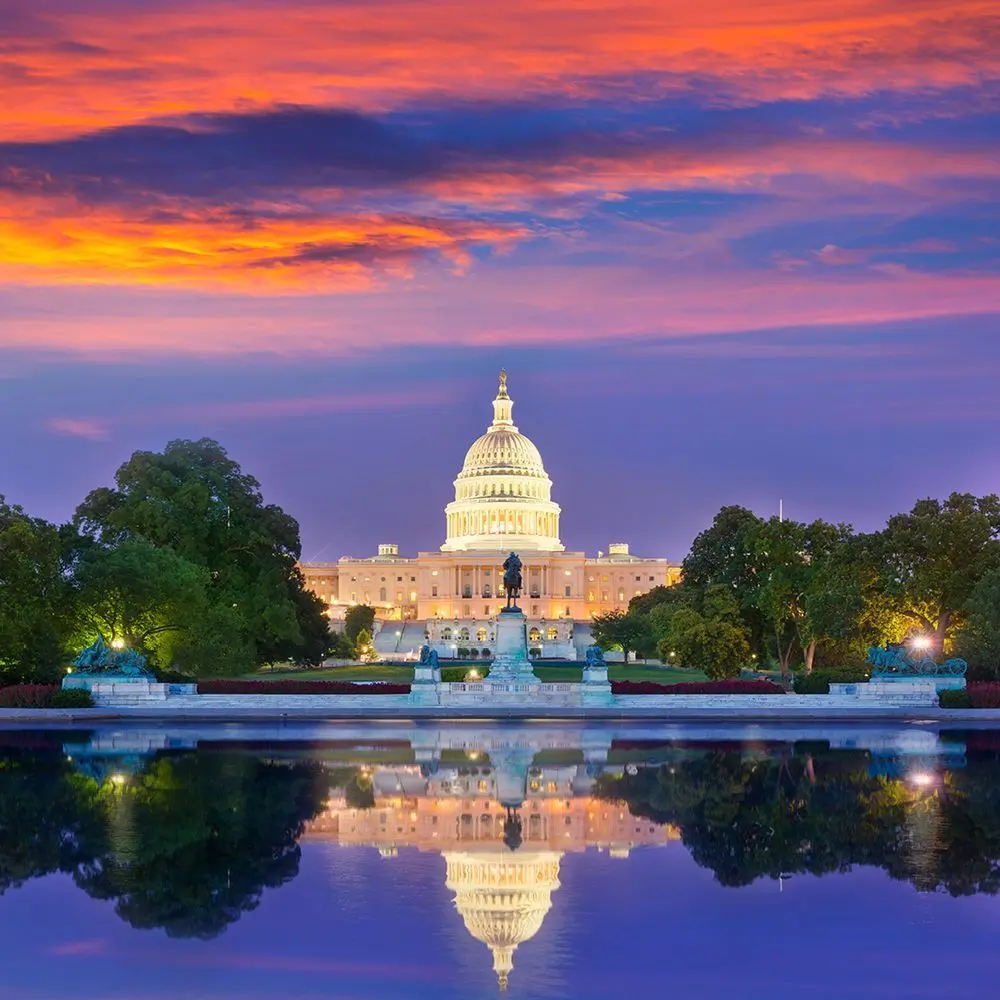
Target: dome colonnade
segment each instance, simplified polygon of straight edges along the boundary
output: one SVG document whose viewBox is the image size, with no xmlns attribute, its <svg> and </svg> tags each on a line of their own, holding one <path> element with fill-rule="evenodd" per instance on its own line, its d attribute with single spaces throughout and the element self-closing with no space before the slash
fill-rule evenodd
<svg viewBox="0 0 1000 1000">
<path fill-rule="evenodd" d="M 559 538 L 560 506 L 551 500 L 552 482 L 545 470 L 539 450 L 529 438 L 520 433 L 512 418 L 513 401 L 508 394 L 506 371 L 502 370 L 497 395 L 493 402 L 494 420 L 469 449 L 460 472 L 454 483 L 456 499 L 446 506 L 447 537 L 441 551 L 489 550 L 507 546 L 520 552 L 564 550 Z"/>
</svg>

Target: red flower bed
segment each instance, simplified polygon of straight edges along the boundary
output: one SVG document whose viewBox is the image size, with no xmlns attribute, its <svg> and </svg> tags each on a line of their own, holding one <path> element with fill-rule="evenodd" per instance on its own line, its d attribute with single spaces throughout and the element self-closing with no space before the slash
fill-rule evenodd
<svg viewBox="0 0 1000 1000">
<path fill-rule="evenodd" d="M 646 681 L 612 681 L 611 686 L 613 694 L 701 695 L 710 694 L 722 695 L 743 694 L 784 694 L 784 688 L 767 680 L 721 680 L 702 682 L 688 682 L 663 685 Z"/>
<path fill-rule="evenodd" d="M 300 695 L 375 695 L 406 694 L 410 692 L 410 684 L 387 683 L 383 682 L 368 684 L 340 681 L 300 681 L 210 680 L 198 682 L 197 689 L 199 694 Z"/>
<path fill-rule="evenodd" d="M 60 688 L 55 685 L 29 684 L 19 684 L 0 688 L 0 707 L 19 708 L 42 708 L 49 707 L 54 694 Z"/>
<path fill-rule="evenodd" d="M 1000 708 L 1000 683 L 994 682 L 975 682 L 968 683 L 966 688 L 972 707 L 977 709 L 990 708 Z"/>
</svg>

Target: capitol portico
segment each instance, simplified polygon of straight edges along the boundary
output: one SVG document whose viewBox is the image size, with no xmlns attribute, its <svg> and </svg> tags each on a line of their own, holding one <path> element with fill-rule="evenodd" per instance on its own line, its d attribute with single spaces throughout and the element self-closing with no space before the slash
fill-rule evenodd
<svg viewBox="0 0 1000 1000">
<path fill-rule="evenodd" d="M 513 401 L 508 392 L 506 372 L 502 370 L 490 425 L 472 444 L 454 484 L 454 499 L 445 508 L 446 538 L 439 551 L 421 552 L 415 557 L 400 556 L 397 544 L 379 544 L 377 555 L 361 558 L 346 556 L 333 563 L 306 563 L 301 566 L 308 586 L 327 604 L 332 619 L 342 619 L 349 606 L 371 604 L 381 625 L 375 646 L 383 656 L 412 656 L 427 639 L 445 655 L 452 655 L 461 646 L 488 649 L 492 640 L 491 620 L 503 607 L 501 565 L 508 551 L 518 551 L 524 563 L 524 586 L 520 606 L 529 619 L 529 641 L 547 656 L 575 658 L 589 641 L 589 629 L 574 628 L 598 614 L 627 607 L 633 597 L 679 581 L 680 567 L 662 558 L 634 557 L 625 542 L 616 542 L 592 558 L 579 551 L 566 551 L 560 537 L 560 506 L 552 498 L 552 484 L 537 446 L 513 423 Z"/>
</svg>

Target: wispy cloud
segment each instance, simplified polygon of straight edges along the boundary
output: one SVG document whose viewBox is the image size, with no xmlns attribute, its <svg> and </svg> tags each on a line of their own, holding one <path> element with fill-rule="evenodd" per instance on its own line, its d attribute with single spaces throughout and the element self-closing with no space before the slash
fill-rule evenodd
<svg viewBox="0 0 1000 1000">
<path fill-rule="evenodd" d="M 94 440 L 105 440 L 117 427 L 141 425 L 187 425 L 210 426 L 260 420 L 292 418 L 321 414 L 368 411 L 375 409 L 387 410 L 437 405 L 443 397 L 439 387 L 426 386 L 420 389 L 291 398 L 181 404 L 172 406 L 145 407 L 133 412 L 104 416 L 72 418 L 51 418 L 45 421 L 47 428 L 54 433 Z"/>
</svg>

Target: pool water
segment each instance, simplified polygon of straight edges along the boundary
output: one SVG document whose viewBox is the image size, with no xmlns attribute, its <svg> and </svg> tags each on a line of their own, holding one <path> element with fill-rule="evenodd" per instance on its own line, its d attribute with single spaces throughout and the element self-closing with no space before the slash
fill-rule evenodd
<svg viewBox="0 0 1000 1000">
<path fill-rule="evenodd" d="M 0 732 L 0 999 L 244 1000 L 522 997 L 885 998 L 963 998 L 993 995 L 1000 967 L 1000 732 L 991 731 L 658 729 L 382 726 Z"/>
</svg>

